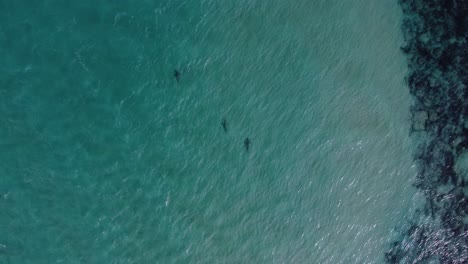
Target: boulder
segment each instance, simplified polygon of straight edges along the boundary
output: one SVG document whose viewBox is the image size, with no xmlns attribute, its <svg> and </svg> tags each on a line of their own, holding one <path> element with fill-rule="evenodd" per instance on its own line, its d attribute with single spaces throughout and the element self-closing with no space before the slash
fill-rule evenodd
<svg viewBox="0 0 468 264">
<path fill-rule="evenodd" d="M 428 115 L 426 111 L 415 111 L 413 117 L 413 129 L 417 131 L 424 131 L 426 127 L 426 123 L 428 119 Z"/>
</svg>

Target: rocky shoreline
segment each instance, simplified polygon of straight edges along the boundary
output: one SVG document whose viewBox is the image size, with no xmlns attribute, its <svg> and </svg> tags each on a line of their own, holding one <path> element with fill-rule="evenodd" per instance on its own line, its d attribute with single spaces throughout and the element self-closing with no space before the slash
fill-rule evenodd
<svg viewBox="0 0 468 264">
<path fill-rule="evenodd" d="M 460 156 L 467 152 L 468 142 L 468 0 L 399 0 L 399 4 L 403 11 L 402 29 L 406 43 L 401 49 L 406 56 L 409 70 L 406 80 L 407 85 L 414 100 L 411 111 L 412 117 L 412 137 L 418 140 L 418 147 L 415 156 L 419 172 L 414 186 L 425 195 L 425 206 L 420 210 L 408 229 L 399 240 L 394 242 L 385 256 L 386 263 L 468 263 L 468 171 L 460 171 L 456 165 Z"/>
</svg>

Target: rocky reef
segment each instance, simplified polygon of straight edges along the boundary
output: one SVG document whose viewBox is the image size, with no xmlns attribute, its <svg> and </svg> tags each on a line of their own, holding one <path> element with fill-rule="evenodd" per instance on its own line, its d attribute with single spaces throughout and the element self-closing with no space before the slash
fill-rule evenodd
<svg viewBox="0 0 468 264">
<path fill-rule="evenodd" d="M 419 172 L 414 185 L 425 196 L 425 205 L 416 215 L 408 230 L 402 234 L 400 239 L 391 244 L 385 258 L 387 263 L 468 263 L 468 171 L 458 169 L 457 162 L 468 150 L 468 0 L 398 0 L 403 12 L 402 29 L 405 43 L 401 50 L 407 56 L 408 70 L 406 82 L 414 101 L 411 109 L 412 119 L 411 135 L 419 142 L 414 156 Z"/>
</svg>

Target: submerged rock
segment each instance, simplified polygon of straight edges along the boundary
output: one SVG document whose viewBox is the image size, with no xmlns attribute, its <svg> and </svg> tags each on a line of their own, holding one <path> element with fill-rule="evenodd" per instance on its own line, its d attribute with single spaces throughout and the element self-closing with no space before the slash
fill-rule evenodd
<svg viewBox="0 0 468 264">
<path fill-rule="evenodd" d="M 417 131 L 424 131 L 426 128 L 426 123 L 428 119 L 428 115 L 426 111 L 418 111 L 414 113 L 413 118 L 413 129 Z"/>
<path fill-rule="evenodd" d="M 405 43 L 401 50 L 407 57 L 409 73 L 406 79 L 410 93 L 415 99 L 412 112 L 412 131 L 427 131 L 421 140 L 414 157 L 419 169 L 414 185 L 424 194 L 425 203 L 422 207 L 426 216 L 418 215 L 415 223 L 426 223 L 421 225 L 414 224 L 405 232 L 401 234 L 401 238 L 389 246 L 390 250 L 385 255 L 386 263 L 468 263 L 468 194 L 468 164 L 466 154 L 468 147 L 468 59 L 468 2 L 461 0 L 398 0 L 403 12 L 402 30 Z M 415 138 L 422 135 L 415 133 Z"/>
</svg>

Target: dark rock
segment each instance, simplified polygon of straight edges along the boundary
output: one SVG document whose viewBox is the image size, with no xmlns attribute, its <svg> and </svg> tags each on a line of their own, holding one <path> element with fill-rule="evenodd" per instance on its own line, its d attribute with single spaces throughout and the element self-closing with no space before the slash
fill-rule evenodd
<svg viewBox="0 0 468 264">
<path fill-rule="evenodd" d="M 408 54 L 410 51 L 410 47 L 408 46 L 404 46 L 400 47 L 400 49 L 404 54 Z"/>
<path fill-rule="evenodd" d="M 446 71 L 448 70 L 450 65 L 454 62 L 454 51 L 452 50 L 453 48 L 454 47 L 450 46 L 444 50 L 440 56 L 438 60 L 438 62 L 439 66 L 442 71 Z"/>
</svg>

